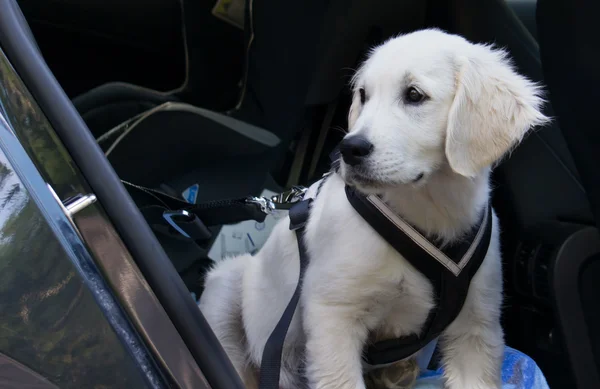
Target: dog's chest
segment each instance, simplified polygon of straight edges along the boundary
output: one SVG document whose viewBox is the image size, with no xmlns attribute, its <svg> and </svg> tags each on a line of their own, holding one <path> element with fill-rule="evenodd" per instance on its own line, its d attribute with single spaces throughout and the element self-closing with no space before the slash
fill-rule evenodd
<svg viewBox="0 0 600 389">
<path fill-rule="evenodd" d="M 433 288 L 428 279 L 416 270 L 357 214 L 346 201 L 330 201 L 327 207 L 316 205 L 314 211 L 318 218 L 310 222 L 307 231 L 307 241 L 311 257 L 311 265 L 306 279 L 305 292 L 318 294 L 319 299 L 325 299 L 328 303 L 353 307 L 358 316 L 361 310 L 369 315 L 365 324 L 371 332 L 373 341 L 395 338 L 417 332 L 421 330 L 433 305 Z"/>
<path fill-rule="evenodd" d="M 373 343 L 389 339 L 396 339 L 411 334 L 418 333 L 422 330 L 433 303 L 432 299 L 420 297 L 415 293 L 411 293 L 405 290 L 404 295 L 399 297 L 393 301 L 383 302 L 381 309 L 384 313 L 381 316 L 379 321 L 370 332 L 369 340 Z"/>
<path fill-rule="evenodd" d="M 322 293 L 327 295 L 327 300 L 337 305 L 352 306 L 355 311 L 356 316 L 364 317 L 363 313 L 367 314 L 367 318 L 364 322 L 370 333 L 369 337 L 371 342 L 397 338 L 415 333 L 419 333 L 423 328 L 429 313 L 434 305 L 432 284 L 420 273 L 415 270 L 401 257 L 395 253 L 387 255 L 379 258 L 373 255 L 357 256 L 356 260 L 368 260 L 371 266 L 363 264 L 354 266 L 348 264 L 348 268 L 339 272 L 337 276 L 325 277 L 320 281 Z"/>
</svg>

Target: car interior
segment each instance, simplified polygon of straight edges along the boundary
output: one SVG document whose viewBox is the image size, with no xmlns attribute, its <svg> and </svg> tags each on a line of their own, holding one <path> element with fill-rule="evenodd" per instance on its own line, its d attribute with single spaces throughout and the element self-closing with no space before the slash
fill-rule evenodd
<svg viewBox="0 0 600 389">
<path fill-rule="evenodd" d="M 311 184 L 329 170 L 329 154 L 344 135 L 350 101 L 349 79 L 370 48 L 396 35 L 431 26 L 462 35 L 473 42 L 492 43 L 509 51 L 519 72 L 550 89 L 545 113 L 559 119 L 529 135 L 493 172 L 493 204 L 501 222 L 505 293 L 503 324 L 507 344 L 534 358 L 553 388 L 599 387 L 600 361 L 599 313 L 600 247 L 591 182 L 574 145 L 582 139 L 567 135 L 577 126 L 565 119 L 569 109 L 561 105 L 560 93 L 567 90 L 547 63 L 560 57 L 567 44 L 553 41 L 550 20 L 562 12 L 559 6 L 538 7 L 537 0 L 304 0 L 296 3 L 271 0 L 237 0 L 244 8 L 243 20 L 232 22 L 215 15 L 216 5 L 235 1 L 193 0 L 99 0 L 81 2 L 21 0 L 4 2 L 0 14 L 20 13 L 24 16 L 0 34 L 0 44 L 42 106 L 129 246 L 159 299 L 189 299 L 185 308 L 173 307 L 172 315 L 198 315 L 187 328 L 189 340 L 203 332 L 199 349 L 216 340 L 199 314 L 192 313 L 194 302 L 180 293 L 202 295 L 202 276 L 212 261 L 207 254 L 220 227 L 210 227 L 211 237 L 202 243 L 153 228 L 149 230 L 167 255 L 142 247 L 139 241 L 149 239 L 136 224 L 144 220 L 127 210 L 134 205 L 119 180 L 177 197 L 192 185 L 198 184 L 196 203 L 260 194 L 265 188 L 278 193 L 291 186 Z M 59 87 L 66 112 L 53 111 L 49 85 Z M 236 387 L 216 371 L 206 376 L 217 387 Z M 22 46 L 9 43 L 24 38 L 38 50 L 25 60 Z M 165 280 L 173 270 L 164 267 L 167 256 L 181 280 Z M 49 75 L 34 67 L 33 57 L 45 60 Z M 223 353 L 204 364 L 221 364 Z"/>
</svg>

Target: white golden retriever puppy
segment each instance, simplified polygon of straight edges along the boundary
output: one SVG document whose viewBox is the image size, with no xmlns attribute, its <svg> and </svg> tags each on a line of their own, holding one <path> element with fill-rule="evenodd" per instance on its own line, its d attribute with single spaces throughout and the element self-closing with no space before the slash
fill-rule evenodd
<svg viewBox="0 0 600 389">
<path fill-rule="evenodd" d="M 300 375 L 305 374 L 311 389 L 358 389 L 367 387 L 360 356 L 369 341 L 419 333 L 434 302 L 431 283 L 384 240 L 356 212 L 345 197 L 344 185 L 349 184 L 366 194 L 378 193 L 396 213 L 433 239 L 451 244 L 476 225 L 490 198 L 490 167 L 518 143 L 528 130 L 549 120 L 539 111 L 543 102 L 538 86 L 516 73 L 504 52 L 435 30 L 424 30 L 394 38 L 374 49 L 354 78 L 354 98 L 349 112 L 349 133 L 345 139 L 359 140 L 356 152 L 344 155 L 339 172 L 328 177 L 313 205 L 305 236 L 310 262 L 305 275 L 300 302 L 284 344 L 280 386 L 286 389 L 301 388 Z M 219 262 L 208 274 L 200 307 L 248 387 L 255 387 L 264 345 L 292 296 L 298 280 L 299 256 L 296 238 L 287 219 L 278 224 L 263 248 L 256 256 L 244 255 Z M 473 279 L 462 312 L 440 337 L 446 387 L 453 389 L 500 388 L 504 341 L 499 319 L 502 299 L 502 282 L 498 224 L 494 214 L 492 237 L 486 258 Z M 386 378 L 384 371 L 376 382 L 383 387 L 400 387 L 395 373 Z"/>
</svg>

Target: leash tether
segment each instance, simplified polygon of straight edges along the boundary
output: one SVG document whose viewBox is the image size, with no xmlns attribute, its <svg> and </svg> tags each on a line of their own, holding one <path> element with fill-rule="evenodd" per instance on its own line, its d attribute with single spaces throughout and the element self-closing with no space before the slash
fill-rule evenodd
<svg viewBox="0 0 600 389">
<path fill-rule="evenodd" d="M 268 339 L 263 352 L 260 369 L 260 378 L 259 389 L 279 389 L 279 384 L 283 346 L 291 322 L 298 305 L 303 277 L 309 261 L 307 251 L 304 242 L 304 231 L 308 218 L 312 199 L 307 199 L 296 203 L 289 209 L 290 225 L 290 230 L 295 230 L 297 238 L 300 261 L 300 265 L 299 278 L 294 293 L 278 323 Z"/>
</svg>

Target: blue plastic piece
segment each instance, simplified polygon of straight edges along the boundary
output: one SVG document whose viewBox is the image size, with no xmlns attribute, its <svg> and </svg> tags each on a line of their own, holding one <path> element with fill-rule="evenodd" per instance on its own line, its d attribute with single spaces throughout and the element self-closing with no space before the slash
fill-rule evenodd
<svg viewBox="0 0 600 389">
<path fill-rule="evenodd" d="M 502 369 L 502 389 L 550 389 L 543 374 L 535 362 L 528 356 L 512 348 L 506 347 Z M 442 377 L 443 369 L 441 368 L 435 371 L 427 371 L 423 372 L 415 384 L 414 389 L 441 389 L 444 387 Z"/>
</svg>

